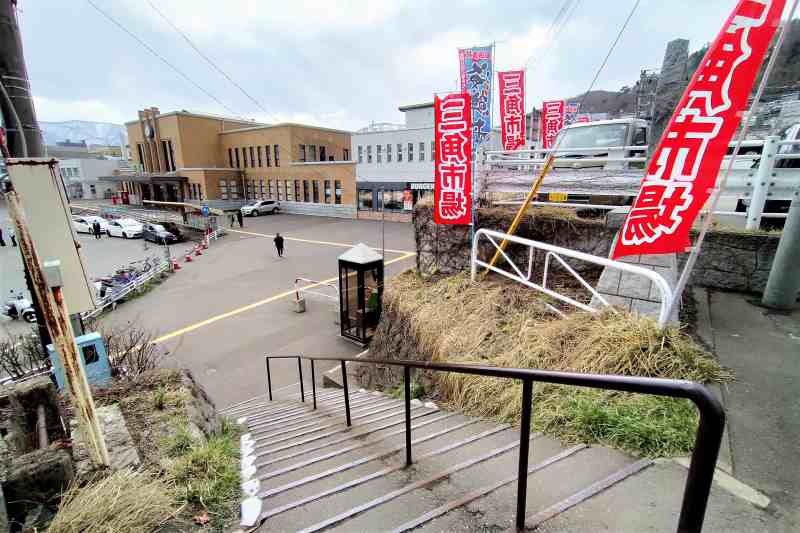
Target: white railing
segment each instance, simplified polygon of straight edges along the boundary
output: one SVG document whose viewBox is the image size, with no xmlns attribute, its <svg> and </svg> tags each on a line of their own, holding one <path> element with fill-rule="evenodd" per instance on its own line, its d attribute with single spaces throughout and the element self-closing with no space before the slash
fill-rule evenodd
<svg viewBox="0 0 800 533">
<path fill-rule="evenodd" d="M 296 300 L 300 300 L 301 294 L 309 294 L 314 295 L 331 300 L 338 304 L 339 300 L 339 290 L 337 285 L 331 282 L 323 282 L 300 277 L 299 277 L 294 280 L 294 285 Z M 323 292 L 314 290 L 316 288 L 324 288 L 332 290 L 332 294 L 327 294 Z M 305 283 L 310 286 L 301 286 L 300 283 Z"/>
<path fill-rule="evenodd" d="M 764 140 L 750 140 L 741 142 L 740 152 L 751 148 L 761 148 L 761 154 L 738 154 L 735 159 L 723 196 L 749 200 L 746 224 L 746 229 L 757 229 L 764 214 L 764 208 L 767 200 L 791 200 L 800 189 L 800 168 L 776 168 L 776 161 L 800 159 L 800 153 L 780 153 L 780 147 L 800 147 L 800 140 L 781 140 L 773 135 Z M 642 169 L 629 169 L 627 163 L 643 163 L 647 159 L 643 157 L 624 157 L 632 151 L 643 152 L 648 146 L 609 146 L 588 148 L 548 150 L 486 151 L 486 163 L 491 167 L 503 169 L 510 167 L 526 172 L 542 167 L 546 161 L 545 154 L 556 154 L 556 165 L 560 173 L 566 171 L 574 173 L 571 177 L 580 178 L 582 170 L 593 170 L 579 168 L 586 163 L 603 163 L 603 169 L 612 171 L 623 170 L 624 177 L 631 183 L 619 185 L 612 190 L 599 188 L 596 194 L 600 196 L 606 195 L 617 196 L 627 188 L 629 194 L 635 195 L 641 178 Z M 558 158 L 558 154 L 598 153 L 607 152 L 606 157 Z M 732 156 L 724 156 L 721 172 L 725 172 Z M 565 184 L 561 192 L 571 193 L 570 184 Z M 781 218 L 781 214 L 767 214 L 768 217 Z M 582 184 L 583 189 L 577 194 L 586 194 L 586 185 Z M 555 182 L 565 177 L 553 175 Z M 752 169 L 753 161 L 758 161 L 758 166 Z M 729 145 L 734 148 L 735 143 Z"/>
<path fill-rule="evenodd" d="M 482 228 L 477 231 L 473 240 L 471 255 L 471 277 L 474 282 L 477 278 L 477 268 L 482 267 L 513 280 L 555 299 L 585 311 L 595 313 L 597 309 L 547 287 L 550 259 L 554 259 L 600 302 L 604 307 L 611 307 L 608 301 L 595 289 L 572 267 L 563 259 L 566 257 L 642 276 L 650 280 L 659 290 L 661 297 L 658 321 L 659 327 L 664 327 L 668 320 L 667 313 L 671 306 L 672 292 L 668 283 L 658 272 L 635 265 L 568 249 L 492 230 Z M 488 240 L 512 268 L 513 273 L 478 259 L 478 248 L 482 237 Z M 500 242 L 504 240 L 528 247 L 528 265 L 525 274 L 501 247 Z M 541 250 L 546 253 L 541 283 L 532 282 L 533 255 L 535 250 Z M 545 301 L 544 305 L 551 311 L 563 317 L 564 313 Z"/>
<path fill-rule="evenodd" d="M 128 283 L 116 288 L 112 293 L 103 298 L 98 299 L 94 310 L 85 313 L 81 316 L 84 319 L 92 318 L 98 315 L 110 306 L 114 306 L 116 302 L 133 292 L 138 290 L 156 276 L 171 269 L 170 261 L 162 260 L 145 273 L 136 277 Z"/>
</svg>

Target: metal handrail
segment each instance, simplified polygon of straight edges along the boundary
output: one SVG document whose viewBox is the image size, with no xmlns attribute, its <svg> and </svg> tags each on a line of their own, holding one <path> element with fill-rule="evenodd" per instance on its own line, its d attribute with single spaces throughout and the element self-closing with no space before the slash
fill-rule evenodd
<svg viewBox="0 0 800 533">
<path fill-rule="evenodd" d="M 302 359 L 310 360 L 313 405 L 316 410 L 315 361 L 338 361 L 341 365 L 346 421 L 347 427 L 351 425 L 346 365 L 348 361 L 377 365 L 402 366 L 404 371 L 405 433 L 406 465 L 412 465 L 411 447 L 410 368 L 434 371 L 449 372 L 521 380 L 523 384 L 517 493 L 516 526 L 519 531 L 524 529 L 527 486 L 530 427 L 534 381 L 686 399 L 694 403 L 700 414 L 699 424 L 686 482 L 677 529 L 677 533 L 697 533 L 701 532 L 722 439 L 725 422 L 725 413 L 719 400 L 703 384 L 682 380 L 614 375 L 606 375 L 454 363 L 380 359 L 363 359 L 356 357 L 283 355 L 265 355 L 269 400 L 273 401 L 270 368 L 270 359 L 297 359 L 301 402 L 306 401 L 302 375 Z"/>
<path fill-rule="evenodd" d="M 296 301 L 299 301 L 301 293 L 313 294 L 325 298 L 330 299 L 338 303 L 339 299 L 338 294 L 338 286 L 331 282 L 324 282 L 301 277 L 297 277 L 294 282 Z M 311 287 L 326 287 L 332 289 L 334 292 L 334 296 L 316 291 L 311 290 Z M 310 284 L 310 287 L 303 287 L 299 286 L 300 281 Z"/>
</svg>

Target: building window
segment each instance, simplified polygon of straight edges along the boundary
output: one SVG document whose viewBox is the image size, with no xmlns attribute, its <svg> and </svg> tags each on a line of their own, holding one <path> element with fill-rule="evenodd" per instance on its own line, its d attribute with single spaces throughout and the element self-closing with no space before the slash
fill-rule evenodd
<svg viewBox="0 0 800 533">
<path fill-rule="evenodd" d="M 264 199 L 265 197 L 265 193 L 264 178 L 260 179 L 260 196 L 259 194 L 260 199 Z"/>
<path fill-rule="evenodd" d="M 229 167 L 233 168 L 234 164 L 233 163 L 233 152 L 231 148 L 228 148 L 229 162 Z"/>
<path fill-rule="evenodd" d="M 430 143 L 430 154 L 431 161 L 435 161 L 435 143 L 436 142 L 432 141 Z"/>
<path fill-rule="evenodd" d="M 237 199 L 240 197 L 239 188 L 239 182 L 237 181 L 230 181 L 229 185 L 230 191 L 230 198 L 233 199 Z"/>
<path fill-rule="evenodd" d="M 250 160 L 250 165 L 253 169 L 256 166 L 255 159 L 254 147 L 250 146 L 249 148 Z"/>
<path fill-rule="evenodd" d="M 361 164 L 363 163 L 363 147 L 362 145 L 358 145 L 357 149 L 358 159 L 358 163 Z M 141 144 L 140 146 L 140 153 L 141 151 Z M 141 159 L 141 154 L 140 157 Z"/>
<path fill-rule="evenodd" d="M 336 180 L 334 181 L 335 191 L 335 204 L 341 204 L 342 202 L 342 192 L 343 194 L 341 182 L 340 180 Z"/>
<path fill-rule="evenodd" d="M 402 162 L 403 160 L 403 145 L 399 143 L 396 145 L 397 151 L 397 162 Z"/>
<path fill-rule="evenodd" d="M 425 161 L 425 143 L 420 141 L 419 146 L 419 161 Z"/>
<path fill-rule="evenodd" d="M 269 198 L 273 198 L 273 180 L 269 179 L 268 180 L 268 194 Z"/>
<path fill-rule="evenodd" d="M 326 152 L 326 148 L 325 146 L 321 146 L 319 147 L 320 155 L 320 161 L 326 161 L 327 159 Z"/>
<path fill-rule="evenodd" d="M 266 144 L 265 149 L 266 168 L 267 167 L 271 167 L 271 165 L 270 146 Z"/>
<path fill-rule="evenodd" d="M 235 163 L 236 168 L 240 168 L 240 160 L 239 147 L 235 148 Z"/>
<path fill-rule="evenodd" d="M 223 200 L 227 200 L 229 195 L 228 192 L 228 188 L 226 180 L 225 180 L 220 179 L 219 182 L 220 198 Z"/>
<path fill-rule="evenodd" d="M 293 183 L 294 189 L 294 193 L 295 201 L 299 202 L 301 201 L 300 190 L 300 180 L 294 180 L 294 185 Z"/>
<path fill-rule="evenodd" d="M 300 162 L 306 162 L 306 146 L 300 143 L 299 148 L 299 158 Z"/>
<path fill-rule="evenodd" d="M 165 166 L 164 167 L 166 171 L 174 171 L 176 170 L 174 158 L 174 149 L 171 140 L 162 140 L 161 143 Z"/>
<path fill-rule="evenodd" d="M 372 145 L 367 145 L 367 163 L 370 164 L 372 163 Z"/>
<path fill-rule="evenodd" d="M 262 147 L 259 145 L 257 148 L 258 163 L 258 167 L 260 168 L 263 167 L 262 154 Z"/>
<path fill-rule="evenodd" d="M 382 190 L 383 195 L 382 202 L 383 208 L 387 210 L 396 210 L 398 211 L 403 209 L 403 202 L 404 190 Z"/>
<path fill-rule="evenodd" d="M 326 204 L 332 203 L 331 202 L 331 195 L 332 197 L 331 185 L 330 180 L 324 180 L 324 200 Z"/>
<path fill-rule="evenodd" d="M 345 161 L 349 161 L 350 159 L 350 151 L 348 148 L 344 148 L 343 151 L 343 160 Z"/>
<path fill-rule="evenodd" d="M 303 200 L 304 202 L 308 202 L 310 201 L 309 192 L 309 185 L 308 180 L 303 180 Z"/>
<path fill-rule="evenodd" d="M 408 162 L 413 162 L 414 157 L 413 156 L 413 143 L 408 143 Z"/>
<path fill-rule="evenodd" d="M 273 145 L 275 167 L 279 167 L 280 166 L 279 153 L 279 145 L 275 144 L 277 145 Z"/>
<path fill-rule="evenodd" d="M 371 210 L 373 207 L 373 191 L 369 189 L 360 189 L 358 192 L 358 209 L 363 210 Z"/>
<path fill-rule="evenodd" d="M 376 160 L 378 164 L 382 163 L 382 145 L 376 145 Z"/>
<path fill-rule="evenodd" d="M 392 162 L 392 145 L 387 143 L 386 148 L 386 160 L 387 164 Z"/>
<path fill-rule="evenodd" d="M 242 154 L 243 166 L 244 168 L 248 168 L 248 160 L 247 147 L 242 147 Z"/>
<path fill-rule="evenodd" d="M 285 180 L 285 192 L 286 200 L 289 201 L 294 201 L 294 199 L 293 188 L 291 184 L 291 180 Z"/>
<path fill-rule="evenodd" d="M 137 150 L 139 162 L 139 164 L 144 172 L 145 168 L 146 170 L 145 164 L 144 147 L 142 143 L 138 143 L 140 144 L 137 144 Z"/>
<path fill-rule="evenodd" d="M 312 180 L 313 194 L 313 202 L 315 203 L 319 203 L 320 198 L 319 193 L 319 181 L 317 180 Z"/>
<path fill-rule="evenodd" d="M 317 160 L 317 149 L 316 145 L 309 145 L 309 156 L 308 158 L 310 162 L 316 162 Z"/>
<path fill-rule="evenodd" d="M 277 200 L 279 201 L 283 199 L 284 199 L 284 197 L 282 193 L 282 184 L 283 184 L 282 180 L 276 180 L 276 188 Z"/>
</svg>

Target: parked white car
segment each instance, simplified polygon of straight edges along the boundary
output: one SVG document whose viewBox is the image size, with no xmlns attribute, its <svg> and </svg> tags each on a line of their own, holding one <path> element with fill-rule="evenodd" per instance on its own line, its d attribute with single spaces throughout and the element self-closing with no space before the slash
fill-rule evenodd
<svg viewBox="0 0 800 533">
<path fill-rule="evenodd" d="M 143 233 L 143 224 L 133 219 L 125 218 L 113 220 L 108 223 L 107 234 L 110 236 L 126 238 L 124 239 L 142 237 Z"/>
<path fill-rule="evenodd" d="M 279 202 L 272 200 L 260 200 L 248 205 L 241 207 L 241 212 L 243 216 L 258 216 L 262 214 L 274 214 L 278 212 L 280 208 Z"/>
<path fill-rule="evenodd" d="M 97 216 L 73 216 L 72 220 L 75 231 L 79 233 L 86 233 L 93 234 L 93 226 L 94 222 L 98 222 L 102 233 L 107 233 L 109 222 L 104 218 Z"/>
</svg>

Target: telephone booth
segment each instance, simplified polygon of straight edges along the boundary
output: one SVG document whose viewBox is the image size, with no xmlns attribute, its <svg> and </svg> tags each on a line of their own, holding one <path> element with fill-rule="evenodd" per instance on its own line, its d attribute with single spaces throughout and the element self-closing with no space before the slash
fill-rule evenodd
<svg viewBox="0 0 800 533">
<path fill-rule="evenodd" d="M 364 244 L 360 243 L 339 257 L 339 291 L 341 336 L 365 346 L 374 334 L 381 316 L 384 273 L 382 256 Z"/>
</svg>

